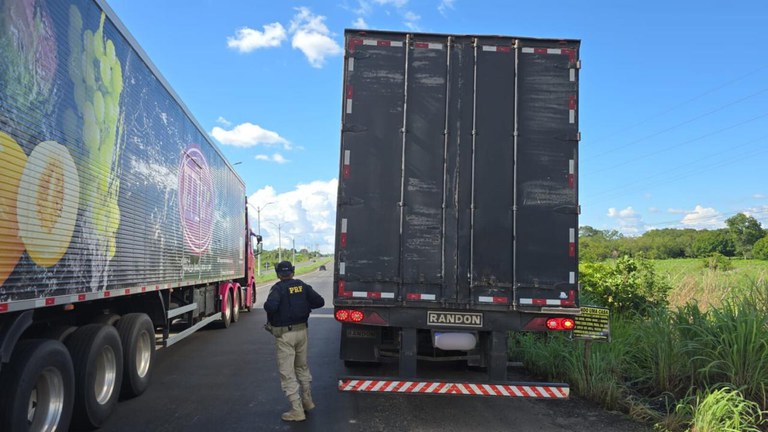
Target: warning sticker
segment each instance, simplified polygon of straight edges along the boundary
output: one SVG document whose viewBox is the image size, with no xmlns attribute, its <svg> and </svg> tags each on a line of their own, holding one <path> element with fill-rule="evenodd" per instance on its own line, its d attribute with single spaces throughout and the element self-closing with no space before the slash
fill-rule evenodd
<svg viewBox="0 0 768 432">
<path fill-rule="evenodd" d="M 588 306 L 590 307 L 582 306 L 580 314 L 575 317 L 575 327 L 572 334 L 574 339 L 579 340 L 587 340 L 603 342 L 610 342 L 610 328 L 609 324 L 610 312 L 608 308 Z"/>
</svg>

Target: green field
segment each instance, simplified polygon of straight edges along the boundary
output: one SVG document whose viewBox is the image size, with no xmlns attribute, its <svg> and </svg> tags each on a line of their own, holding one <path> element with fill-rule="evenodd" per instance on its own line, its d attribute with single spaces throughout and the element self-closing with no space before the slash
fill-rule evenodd
<svg viewBox="0 0 768 432">
<path fill-rule="evenodd" d="M 764 285 L 768 279 L 768 261 L 756 260 L 731 259 L 732 269 L 726 271 L 706 269 L 702 259 L 669 259 L 652 261 L 658 274 L 666 277 L 672 287 L 669 297 L 670 305 L 675 306 L 680 306 L 691 300 L 696 300 L 702 309 L 707 309 L 713 306 L 720 305 L 722 301 L 728 298 L 740 297 L 758 286 Z"/>
</svg>

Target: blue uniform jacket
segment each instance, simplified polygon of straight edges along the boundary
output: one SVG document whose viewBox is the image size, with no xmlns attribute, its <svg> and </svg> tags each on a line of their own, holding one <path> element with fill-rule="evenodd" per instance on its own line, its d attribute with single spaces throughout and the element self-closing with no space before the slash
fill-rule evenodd
<svg viewBox="0 0 768 432">
<path fill-rule="evenodd" d="M 324 299 L 318 294 L 314 290 L 311 286 L 298 279 L 279 281 L 271 289 L 267 299 L 264 305 L 269 321 L 272 326 L 285 326 L 302 323 L 306 323 L 312 309 L 319 308 L 325 305 Z"/>
</svg>

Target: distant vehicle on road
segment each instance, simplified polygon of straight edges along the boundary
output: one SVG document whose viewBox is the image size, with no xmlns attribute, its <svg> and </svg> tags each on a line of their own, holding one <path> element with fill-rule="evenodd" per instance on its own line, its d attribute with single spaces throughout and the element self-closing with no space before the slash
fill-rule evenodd
<svg viewBox="0 0 768 432">
<path fill-rule="evenodd" d="M 318 269 L 320 271 L 326 271 L 326 266 L 324 265 L 320 265 Z"/>
</svg>

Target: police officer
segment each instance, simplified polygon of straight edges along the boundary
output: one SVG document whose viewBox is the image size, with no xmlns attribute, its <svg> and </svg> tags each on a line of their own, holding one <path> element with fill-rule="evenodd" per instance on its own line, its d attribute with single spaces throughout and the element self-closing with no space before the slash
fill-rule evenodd
<svg viewBox="0 0 768 432">
<path fill-rule="evenodd" d="M 293 279 L 294 269 L 290 261 L 282 261 L 274 267 L 280 281 L 273 286 L 264 305 L 268 318 L 268 323 L 271 327 L 270 331 L 276 338 L 277 361 L 281 380 L 281 387 L 291 404 L 291 409 L 281 415 L 284 421 L 302 421 L 306 419 L 305 412 L 314 408 L 310 390 L 311 376 L 307 361 L 307 352 L 308 340 L 307 321 L 312 309 L 324 307 L 324 299 L 309 285 L 297 279 Z"/>
</svg>

